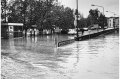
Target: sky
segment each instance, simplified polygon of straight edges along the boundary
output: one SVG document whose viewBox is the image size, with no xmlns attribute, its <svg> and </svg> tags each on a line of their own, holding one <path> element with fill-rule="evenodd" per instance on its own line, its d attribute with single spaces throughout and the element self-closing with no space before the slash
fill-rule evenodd
<svg viewBox="0 0 120 79">
<path fill-rule="evenodd" d="M 82 13 L 85 18 L 88 16 L 89 12 L 90 9 L 94 9 L 99 8 L 97 9 L 101 12 L 103 12 L 103 8 L 95 6 L 91 6 L 91 4 L 102 6 L 104 7 L 104 13 L 106 17 L 110 17 L 115 15 L 112 13 L 111 12 L 113 12 L 118 15 L 116 15 L 118 18 L 119 12 L 119 0 L 78 0 L 78 9 L 80 13 Z M 69 7 L 73 9 L 76 9 L 76 0 L 58 0 L 58 1 L 60 4 L 66 6 L 64 7 Z M 107 11 L 108 11 L 110 12 L 106 12 Z"/>
</svg>

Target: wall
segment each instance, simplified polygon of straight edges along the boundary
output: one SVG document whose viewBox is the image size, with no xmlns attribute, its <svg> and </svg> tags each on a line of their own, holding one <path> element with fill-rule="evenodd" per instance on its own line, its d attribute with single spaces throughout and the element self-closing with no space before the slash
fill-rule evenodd
<svg viewBox="0 0 120 79">
<path fill-rule="evenodd" d="M 108 25 L 108 27 L 113 28 L 113 20 L 115 23 L 115 27 L 119 27 L 119 17 L 111 17 L 107 19 Z"/>
<path fill-rule="evenodd" d="M 107 19 L 108 23 L 108 28 L 113 28 L 113 18 L 109 18 Z"/>
</svg>

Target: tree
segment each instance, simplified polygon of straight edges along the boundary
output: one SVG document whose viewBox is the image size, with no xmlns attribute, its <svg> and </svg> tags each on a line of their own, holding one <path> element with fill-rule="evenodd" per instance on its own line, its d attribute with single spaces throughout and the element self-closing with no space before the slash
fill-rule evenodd
<svg viewBox="0 0 120 79">
<path fill-rule="evenodd" d="M 48 0 L 50 1 L 46 0 L 47 1 L 38 0 L 40 1 L 36 0 L 23 0 L 25 1 L 21 0 L 16 0 L 14 1 L 10 2 L 12 3 L 8 3 L 10 4 L 9 9 L 11 11 L 9 19 L 9 22 L 19 22 L 24 23 L 25 20 L 25 22 L 29 29 L 30 27 L 31 29 L 31 25 L 33 25 L 37 24 L 38 26 L 42 26 L 46 19 L 49 12 L 50 11 L 53 4 L 53 0 Z"/>
<path fill-rule="evenodd" d="M 48 19 L 50 24 L 48 25 L 52 24 L 50 25 L 55 25 L 55 26 L 60 28 L 63 29 L 73 28 L 74 26 L 73 21 L 74 23 L 73 10 L 71 8 L 62 6 L 63 5 L 59 6 L 61 5 L 57 6 L 53 6 L 51 12 L 47 15 L 49 15 L 49 18 Z"/>
<path fill-rule="evenodd" d="M 89 16 L 91 19 L 91 24 L 97 24 L 98 22 L 98 17 L 99 17 L 98 13 L 99 13 L 98 9 L 92 10 L 92 8 L 89 12 Z"/>
<path fill-rule="evenodd" d="M 7 15 L 8 9 L 8 0 L 1 0 L 1 20 L 2 22 L 6 22 L 7 20 L 7 19 L 8 13 Z"/>
<path fill-rule="evenodd" d="M 62 12 L 60 13 L 62 13 L 60 17 L 60 22 L 62 23 L 59 24 L 62 29 L 65 29 L 74 28 L 74 26 L 73 21 L 74 23 L 73 10 L 71 8 L 67 7 L 63 9 L 65 10 Z"/>
<path fill-rule="evenodd" d="M 50 20 L 49 22 L 51 13 L 51 9 L 53 6 L 53 1 L 55 0 L 48 0 L 50 1 L 46 0 L 46 1 L 42 2 L 44 1 L 36 1 L 35 4 L 37 6 L 34 6 L 33 15 L 32 13 L 34 24 L 36 24 L 37 25 L 39 29 L 43 29 L 48 27 L 47 23 L 48 24 L 50 24 Z"/>
<path fill-rule="evenodd" d="M 93 21 L 91 15 L 88 15 L 87 20 L 86 18 L 86 23 L 87 27 L 88 27 L 93 24 Z"/>
<path fill-rule="evenodd" d="M 63 5 L 58 5 L 54 4 L 54 1 L 56 0 L 15 0 L 11 2 L 10 1 L 8 8 L 9 12 L 9 16 L 8 20 L 9 22 L 20 23 L 24 23 L 25 26 L 27 26 L 27 28 L 31 28 L 32 25 L 37 25 L 38 27 L 36 28 L 41 29 L 53 29 L 54 27 L 54 25 L 63 29 L 74 28 L 74 23 L 73 25 L 74 21 L 73 11 L 72 9 L 68 7 L 64 7 Z"/>
<path fill-rule="evenodd" d="M 98 17 L 99 24 L 98 22 L 99 26 L 101 26 L 102 29 L 104 29 L 104 28 L 107 24 L 107 18 L 105 17 L 106 16 L 101 13 L 99 19 Z"/>
<path fill-rule="evenodd" d="M 92 24 L 90 25 L 97 24 L 100 26 L 102 26 L 100 27 L 104 29 L 105 25 L 107 25 L 107 18 L 105 17 L 106 16 L 101 13 L 100 12 L 98 9 L 92 10 L 92 8 L 89 12 L 88 21 L 91 23 L 87 25 L 89 25 Z"/>
<path fill-rule="evenodd" d="M 79 22 L 78 20 L 78 24 L 79 28 L 82 28 L 87 27 L 87 19 L 85 18 L 81 18 Z"/>
<path fill-rule="evenodd" d="M 21 0 L 16 0 L 9 3 L 9 6 L 10 4 L 9 9 L 10 13 L 9 14 L 8 22 L 21 23 L 25 22 L 23 21 L 23 17 L 24 15 L 22 5 L 23 7 L 23 1 Z"/>
</svg>

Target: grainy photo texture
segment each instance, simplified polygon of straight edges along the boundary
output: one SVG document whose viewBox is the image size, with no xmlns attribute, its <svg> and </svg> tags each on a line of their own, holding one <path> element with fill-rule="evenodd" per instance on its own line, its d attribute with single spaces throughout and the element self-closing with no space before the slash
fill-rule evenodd
<svg viewBox="0 0 120 79">
<path fill-rule="evenodd" d="M 1 79 L 119 79 L 119 0 L 1 0 Z"/>
</svg>

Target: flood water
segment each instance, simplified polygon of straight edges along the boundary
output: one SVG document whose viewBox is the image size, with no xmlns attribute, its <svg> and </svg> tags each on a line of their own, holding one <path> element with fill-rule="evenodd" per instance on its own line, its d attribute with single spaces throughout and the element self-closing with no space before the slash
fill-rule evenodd
<svg viewBox="0 0 120 79">
<path fill-rule="evenodd" d="M 1 39 L 1 43 L 2 61 L 1 65 L 2 75 L 5 79 L 119 79 L 119 34 L 117 33 L 112 33 L 114 34 L 105 35 L 92 39 L 81 41 L 77 41 L 71 44 L 62 47 L 56 48 L 54 40 L 55 36 L 41 36 L 33 38 L 24 38 L 5 40 Z M 72 38 L 72 36 L 58 36 L 56 37 L 61 39 L 59 40 L 63 40 Z"/>
</svg>

